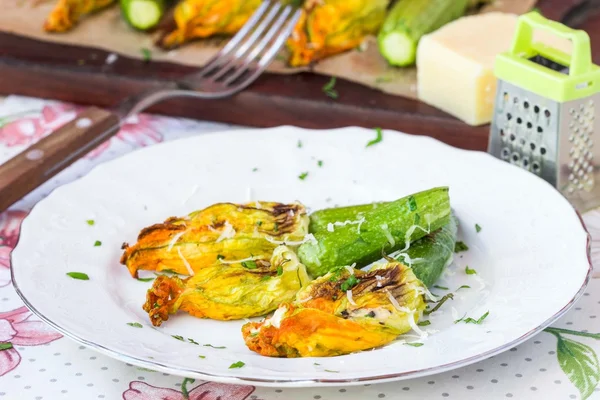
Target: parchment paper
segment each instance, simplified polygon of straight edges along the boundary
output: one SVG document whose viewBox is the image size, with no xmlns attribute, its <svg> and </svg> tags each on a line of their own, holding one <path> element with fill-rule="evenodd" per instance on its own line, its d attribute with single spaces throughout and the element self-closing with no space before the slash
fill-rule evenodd
<svg viewBox="0 0 600 400">
<path fill-rule="evenodd" d="M 128 27 L 121 16 L 119 7 L 116 5 L 83 19 L 72 31 L 65 33 L 45 33 L 42 28 L 44 21 L 54 5 L 54 1 L 38 0 L 2 0 L 0 11 L 0 30 L 47 41 L 100 48 L 116 54 L 137 58 L 143 58 L 141 48 L 151 49 L 152 60 L 161 60 L 200 67 L 217 52 L 222 41 L 212 39 L 195 41 L 175 50 L 164 51 L 153 46 L 154 35 L 135 31 Z M 375 37 L 368 37 L 361 49 L 330 57 L 314 65 L 310 70 L 319 74 L 338 77 L 378 89 L 391 94 L 412 98 L 416 98 L 416 72 L 414 68 L 394 68 L 389 66 L 378 52 Z M 521 14 L 531 9 L 535 5 L 536 0 L 498 0 L 482 8 L 480 12 L 500 11 L 517 14 Z M 286 74 L 309 70 L 286 67 L 280 56 L 269 68 L 269 72 Z M 107 59 L 108 64 L 115 59 L 114 55 Z"/>
</svg>

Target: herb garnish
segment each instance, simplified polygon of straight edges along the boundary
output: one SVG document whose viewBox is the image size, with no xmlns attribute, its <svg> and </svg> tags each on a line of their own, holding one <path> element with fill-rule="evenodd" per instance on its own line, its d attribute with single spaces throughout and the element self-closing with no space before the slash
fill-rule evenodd
<svg viewBox="0 0 600 400">
<path fill-rule="evenodd" d="M 301 140 L 298 140 L 297 145 L 298 148 L 302 148 L 303 146 L 303 144 Z"/>
<path fill-rule="evenodd" d="M 481 230 L 482 229 L 481 226 L 476 223 L 475 225 L 475 229 L 478 234 Z"/>
<path fill-rule="evenodd" d="M 266 281 L 271 279 L 271 276 L 270 275 L 266 275 L 262 277 L 261 280 L 262 281 Z"/>
<path fill-rule="evenodd" d="M 138 277 L 137 279 L 138 281 L 147 282 L 153 281 L 155 279 L 154 277 L 144 278 L 140 278 Z"/>
<path fill-rule="evenodd" d="M 463 285 L 456 289 L 456 291 L 457 291 L 461 289 L 468 289 L 472 288 L 468 285 Z"/>
<path fill-rule="evenodd" d="M 297 177 L 301 180 L 305 180 L 309 173 L 310 172 L 303 172 Z"/>
<path fill-rule="evenodd" d="M 225 256 L 220 254 L 219 254 L 216 256 L 217 260 L 221 260 L 225 259 Z"/>
<path fill-rule="evenodd" d="M 201 345 L 193 339 L 189 338 L 187 340 L 191 343 L 197 345 Z"/>
<path fill-rule="evenodd" d="M 381 142 L 383 139 L 383 132 L 381 128 L 377 127 L 375 128 L 374 128 L 376 132 L 376 138 L 372 140 L 367 143 L 366 147 L 369 147 L 376 144 Z"/>
<path fill-rule="evenodd" d="M 276 234 L 279 230 L 279 226 L 278 222 L 275 222 L 274 225 L 274 231 Z"/>
<path fill-rule="evenodd" d="M 184 399 L 189 399 L 189 392 L 187 388 L 187 384 L 190 383 L 192 383 L 192 385 L 195 381 L 195 379 L 191 378 L 185 378 L 182 383 L 181 386 L 181 391 Z"/>
<path fill-rule="evenodd" d="M 404 343 L 404 345 L 406 345 L 414 347 L 420 347 L 424 345 L 424 343 L 415 342 L 411 342 L 409 343 Z"/>
<path fill-rule="evenodd" d="M 427 326 L 431 324 L 432 323 L 428 320 L 424 320 L 426 321 L 421 321 L 416 324 L 419 326 Z"/>
<path fill-rule="evenodd" d="M 323 166 L 323 162 L 322 160 L 318 160 L 317 163 L 318 167 L 322 167 Z"/>
<path fill-rule="evenodd" d="M 327 372 L 334 373 L 339 373 L 340 371 L 331 370 L 326 369 L 323 371 Z"/>
<path fill-rule="evenodd" d="M 199 355 L 198 357 L 202 359 L 205 359 L 207 357 L 203 355 Z"/>
<path fill-rule="evenodd" d="M 461 241 L 457 241 L 455 245 L 455 247 L 454 252 L 457 253 L 469 250 L 469 248 L 465 243 Z"/>
<path fill-rule="evenodd" d="M 322 365 L 320 364 L 315 362 L 314 364 L 313 362 L 313 365 L 318 366 Z"/>
<path fill-rule="evenodd" d="M 281 276 L 283 273 L 283 268 L 281 265 L 277 267 L 277 276 Z"/>
<path fill-rule="evenodd" d="M 96 240 L 94 244 L 95 247 L 98 247 L 102 245 L 102 242 L 98 240 Z"/>
<path fill-rule="evenodd" d="M 229 366 L 229 369 L 242 368 L 245 364 L 245 363 L 241 361 L 237 361 Z"/>
<path fill-rule="evenodd" d="M 227 347 L 225 346 L 215 346 L 211 344 L 205 344 L 202 346 L 206 347 L 210 347 L 216 349 L 224 349 Z"/>
<path fill-rule="evenodd" d="M 69 272 L 65 274 L 74 279 L 83 280 L 89 280 L 89 276 L 87 274 L 79 272 Z"/>
<path fill-rule="evenodd" d="M 183 337 L 179 335 L 170 335 L 174 338 L 180 341 L 185 341 Z"/>
<path fill-rule="evenodd" d="M 454 321 L 455 324 L 460 322 L 476 324 L 480 324 L 486 319 L 489 314 L 489 311 L 485 312 L 480 318 L 476 319 L 470 317 L 464 318 L 466 317 L 462 317 L 461 319 Z"/>
<path fill-rule="evenodd" d="M 130 322 L 126 324 L 130 326 L 132 327 L 141 328 L 143 328 L 143 325 L 137 322 Z"/>
<path fill-rule="evenodd" d="M 413 196 L 409 196 L 408 201 L 410 211 L 415 211 L 417 208 L 417 206 L 415 198 Z"/>
<path fill-rule="evenodd" d="M 437 285 L 434 285 L 433 287 L 438 289 L 445 290 L 450 290 L 448 289 L 450 288 Z"/>
<path fill-rule="evenodd" d="M 258 167 L 257 169 L 256 167 L 252 169 L 252 172 L 257 172 L 258 171 Z"/>
<path fill-rule="evenodd" d="M 151 60 L 152 56 L 151 51 L 147 48 L 141 48 L 140 50 L 142 54 L 144 63 L 145 62 L 149 62 Z"/>
<path fill-rule="evenodd" d="M 241 262 L 241 264 L 244 268 L 251 269 L 257 269 L 257 265 L 255 261 L 254 260 L 251 260 L 247 261 Z"/>
<path fill-rule="evenodd" d="M 95 224 L 95 220 L 91 219 L 90 219 L 86 221 L 88 225 L 93 226 Z"/>
<path fill-rule="evenodd" d="M 10 342 L 2 342 L 4 343 L 0 343 L 0 351 L 12 349 L 13 348 L 13 344 Z"/>
<path fill-rule="evenodd" d="M 359 279 L 357 279 L 355 275 L 351 275 L 341 284 L 340 289 L 343 291 L 347 291 L 351 289 L 357 284 L 359 283 Z"/>
<path fill-rule="evenodd" d="M 469 266 L 466 266 L 465 268 L 465 272 L 468 276 L 469 275 L 477 274 L 476 270 L 469 268 Z"/>
<path fill-rule="evenodd" d="M 329 97 L 333 99 L 337 99 L 339 96 L 338 92 L 334 89 L 336 83 L 336 79 L 335 77 L 331 77 L 330 81 L 328 83 L 324 85 L 322 89 L 325 94 Z"/>
<path fill-rule="evenodd" d="M 449 293 L 447 294 L 441 298 L 431 310 L 426 310 L 422 313 L 425 315 L 428 315 L 436 311 L 449 299 L 453 299 L 453 293 Z"/>
</svg>

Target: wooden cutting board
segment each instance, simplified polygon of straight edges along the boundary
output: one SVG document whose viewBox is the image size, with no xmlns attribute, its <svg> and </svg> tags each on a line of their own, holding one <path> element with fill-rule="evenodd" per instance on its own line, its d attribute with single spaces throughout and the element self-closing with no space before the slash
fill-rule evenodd
<svg viewBox="0 0 600 400">
<path fill-rule="evenodd" d="M 437 109 L 420 102 L 387 94 L 350 82 L 338 80 L 336 87 L 340 99 L 333 100 L 324 95 L 322 88 L 329 78 L 306 73 L 295 75 L 280 75 L 266 74 L 247 90 L 231 98 L 220 100 L 176 99 L 164 102 L 151 108 L 150 112 L 258 127 L 267 127 L 283 125 L 294 125 L 308 128 L 323 129 L 348 126 L 379 127 L 430 136 L 455 146 L 467 149 L 485 150 L 487 146 L 489 126 L 471 127 Z M 150 87 L 162 85 L 190 73 L 195 68 L 166 62 L 145 62 L 120 56 L 112 65 L 105 62 L 108 53 L 100 49 L 51 43 L 0 32 L 0 95 L 15 94 L 54 99 L 88 105 L 111 106 L 128 96 Z M 600 64 L 600 0 L 540 0 L 537 6 L 545 16 L 585 30 L 590 34 L 595 62 Z"/>
</svg>

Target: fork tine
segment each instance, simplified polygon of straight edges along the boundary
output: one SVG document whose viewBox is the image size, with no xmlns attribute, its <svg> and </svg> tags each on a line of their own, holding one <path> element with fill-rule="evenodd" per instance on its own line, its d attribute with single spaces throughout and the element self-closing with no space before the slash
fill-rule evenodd
<svg viewBox="0 0 600 400">
<path fill-rule="evenodd" d="M 234 91 L 238 91 L 246 87 L 256 80 L 256 79 L 267 67 L 277 54 L 295 27 L 302 13 L 302 9 L 297 9 L 281 33 L 267 50 L 258 63 L 258 68 L 254 72 L 241 82 L 235 85 Z"/>
<path fill-rule="evenodd" d="M 273 2 L 272 0 L 264 0 L 250 18 L 243 26 L 213 58 L 212 58 L 194 75 L 197 77 L 203 76 L 207 72 L 213 69 L 217 64 L 244 40 L 249 32 L 253 29 L 265 14 L 268 9 L 272 6 Z"/>
<path fill-rule="evenodd" d="M 266 17 L 262 20 L 260 24 L 235 52 L 232 57 L 230 57 L 222 68 L 215 74 L 209 78 L 213 80 L 217 80 L 231 69 L 238 60 L 246 54 L 251 47 L 255 44 L 263 33 L 271 24 L 281 9 L 281 4 L 277 3 L 270 11 Z"/>
<path fill-rule="evenodd" d="M 289 16 L 293 11 L 291 7 L 286 7 L 275 22 L 261 40 L 244 59 L 242 63 L 233 74 L 223 81 L 223 84 L 228 85 L 234 81 L 246 71 L 248 66 L 256 59 L 271 41 L 275 35 L 281 31 L 285 23 L 289 20 Z M 275 42 L 273 46 L 277 47 L 277 42 Z M 287 39 L 288 35 L 282 35 Z"/>
</svg>

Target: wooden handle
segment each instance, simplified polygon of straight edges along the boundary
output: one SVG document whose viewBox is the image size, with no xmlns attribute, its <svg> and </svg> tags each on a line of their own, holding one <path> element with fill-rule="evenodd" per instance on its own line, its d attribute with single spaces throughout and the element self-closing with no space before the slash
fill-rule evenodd
<svg viewBox="0 0 600 400">
<path fill-rule="evenodd" d="M 91 107 L 79 114 L 76 119 L 68 123 L 20 153 L 0 166 L 0 213 L 17 201 L 100 144 L 118 132 L 120 121 L 117 115 L 99 108 Z"/>
</svg>

